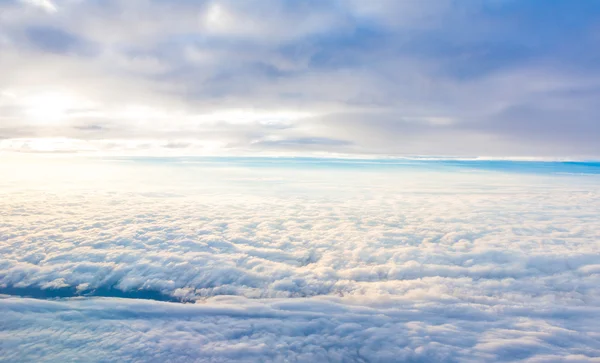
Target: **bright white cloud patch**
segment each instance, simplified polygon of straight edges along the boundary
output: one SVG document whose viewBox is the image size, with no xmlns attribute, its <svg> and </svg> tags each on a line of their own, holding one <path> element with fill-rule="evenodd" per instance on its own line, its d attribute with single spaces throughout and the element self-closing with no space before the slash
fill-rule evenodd
<svg viewBox="0 0 600 363">
<path fill-rule="evenodd" d="M 382 163 L 364 162 L 313 163 L 274 160 L 149 159 L 87 160 L 60 158 L 41 162 L 4 163 L 0 205 L 0 292 L 42 298 L 85 296 L 89 297 L 54 301 L 12 298 L 0 299 L 2 353 L 9 360 L 56 360 L 87 356 L 102 360 L 157 360 L 392 361 L 402 360 L 425 361 L 595 361 L 599 358 L 600 278 L 600 201 L 597 175 L 505 173 L 409 163 L 391 168 Z M 159 300 L 196 302 L 192 304 L 167 303 Z"/>
<path fill-rule="evenodd" d="M 52 13 L 56 12 L 58 10 L 57 9 L 53 2 L 49 0 L 21 0 L 21 2 L 41 9 L 47 12 Z"/>
</svg>

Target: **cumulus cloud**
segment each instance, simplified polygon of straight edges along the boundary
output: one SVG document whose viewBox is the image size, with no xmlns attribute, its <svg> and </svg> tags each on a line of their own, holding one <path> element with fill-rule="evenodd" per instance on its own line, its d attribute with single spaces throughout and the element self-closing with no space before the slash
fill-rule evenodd
<svg viewBox="0 0 600 363">
<path fill-rule="evenodd" d="M 396 164 L 365 162 L 258 159 L 134 159 L 96 160 L 62 157 L 41 163 L 20 159 L 2 166 L 0 209 L 0 293 L 13 295 L 0 301 L 3 356 L 9 360 L 54 360 L 85 356 L 106 360 L 165 360 L 384 361 L 494 361 L 593 361 L 600 356 L 597 324 L 599 300 L 599 194 L 597 175 L 579 175 L 575 165 L 551 163 L 532 174 L 517 168 L 507 173 L 465 162 Z M 551 173 L 553 165 L 566 165 L 560 174 Z M 53 301 L 18 298 L 14 295 L 29 296 Z"/>
</svg>

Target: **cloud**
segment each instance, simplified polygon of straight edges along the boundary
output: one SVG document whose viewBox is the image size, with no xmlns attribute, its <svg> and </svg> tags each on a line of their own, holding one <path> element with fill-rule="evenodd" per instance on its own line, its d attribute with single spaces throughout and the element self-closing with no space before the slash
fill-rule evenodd
<svg viewBox="0 0 600 363">
<path fill-rule="evenodd" d="M 23 3 L 36 7 L 45 11 L 49 13 L 53 13 L 58 11 L 58 10 L 54 4 L 54 3 L 48 0 L 22 0 Z"/>
<path fill-rule="evenodd" d="M 73 138 L 102 144 L 108 140 L 152 140 L 160 145 L 191 135 L 200 142 L 216 142 L 221 153 L 248 154 L 265 151 L 301 155 L 313 153 L 390 154 L 597 157 L 600 152 L 595 142 L 598 111 L 595 100 L 600 78 L 597 63 L 597 4 L 558 2 L 542 6 L 513 1 L 457 2 L 441 1 L 434 5 L 391 1 L 280 2 L 267 0 L 244 3 L 229 1 L 157 1 L 137 0 L 124 3 L 115 1 L 90 2 L 58 1 L 1 2 L 0 68 L 13 70 L 1 74 L 0 127 L 3 138 Z M 43 105 L 25 102 L 52 93 L 77 95 L 46 120 L 31 116 L 33 110 L 43 110 Z M 260 114 L 284 115 L 302 112 L 307 116 L 290 119 L 282 117 L 275 121 L 287 124 L 286 129 L 262 129 Z M 245 110 L 247 115 L 231 114 L 221 120 L 229 125 L 224 135 L 211 133 L 210 114 L 225 114 L 232 110 Z M 348 145 L 332 143 L 259 144 L 256 140 L 302 140 L 344 140 Z M 92 133 L 77 129 L 81 124 L 112 125 Z M 249 120 L 243 137 L 229 137 L 241 128 L 239 119 Z M 160 154 L 166 150 L 141 149 L 137 151 Z"/>
<path fill-rule="evenodd" d="M 9 298 L 0 300 L 3 322 L 5 358 L 13 360 L 54 360 L 92 357 L 96 360 L 116 361 L 125 359 L 139 361 L 177 360 L 204 361 L 251 361 L 266 359 L 273 361 L 297 360 L 340 361 L 477 361 L 483 359 L 497 361 L 597 361 L 592 350 L 598 344 L 585 333 L 560 326 L 565 318 L 541 318 L 537 316 L 523 316 L 514 310 L 502 318 L 491 311 L 478 316 L 482 320 L 466 318 L 475 311 L 467 305 L 444 311 L 423 308 L 418 312 L 401 308 L 391 302 L 375 309 L 368 307 L 341 303 L 336 299 L 323 299 L 252 301 L 242 298 L 222 297 L 209 299 L 202 304 L 181 305 L 143 300 L 120 301 L 110 298 L 77 299 L 57 302 Z M 590 319 L 597 317 L 598 311 L 572 310 L 567 316 L 587 330 L 596 329 Z M 26 345 L 35 349 L 20 349 Z"/>
<path fill-rule="evenodd" d="M 336 139 L 324 138 L 319 138 L 303 137 L 305 138 L 285 139 L 273 139 L 261 140 L 253 143 L 253 146 L 270 148 L 271 147 L 296 147 L 298 146 L 303 147 L 313 145 L 319 146 L 323 145 L 334 146 L 345 146 L 351 144 L 349 141 Z"/>
<path fill-rule="evenodd" d="M 264 159 L 132 158 L 115 160 L 62 157 L 42 160 L 19 157 L 0 166 L 4 177 L 0 182 L 0 293 L 14 296 L 0 300 L 3 355 L 9 360 L 66 360 L 85 356 L 100 360 L 227 360 L 410 361 L 555 361 L 559 360 L 594 361 L 599 355 L 598 335 L 599 236 L 597 175 L 579 175 L 575 166 L 551 163 L 539 172 L 517 163 L 509 174 L 483 162 L 408 163 L 391 168 L 382 161 Z M 548 173 L 547 169 L 559 165 L 572 174 Z M 33 296 L 44 300 L 18 298 L 14 295 Z"/>
<path fill-rule="evenodd" d="M 35 47 L 44 52 L 51 53 L 67 54 L 71 52 L 80 51 L 84 51 L 85 45 L 75 36 L 58 28 L 42 26 L 33 26 L 25 30 L 27 40 Z"/>
</svg>

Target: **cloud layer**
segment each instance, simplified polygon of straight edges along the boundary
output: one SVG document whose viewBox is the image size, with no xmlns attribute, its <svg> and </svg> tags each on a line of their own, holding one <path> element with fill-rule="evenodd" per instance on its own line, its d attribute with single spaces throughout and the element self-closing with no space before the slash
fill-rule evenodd
<svg viewBox="0 0 600 363">
<path fill-rule="evenodd" d="M 431 304 L 410 306 L 390 301 L 381 301 L 376 308 L 340 302 L 341 299 L 320 299 L 252 301 L 241 298 L 211 298 L 204 304 L 182 305 L 141 300 L 118 301 L 110 298 L 97 298 L 56 302 L 35 300 L 0 299 L 3 357 L 8 361 L 54 361 L 58 360 L 101 361 L 240 361 L 244 362 L 265 361 L 283 362 L 287 361 L 378 362 L 477 362 L 481 361 L 568 362 L 598 362 L 598 330 L 594 321 L 600 318 L 598 309 L 577 307 L 561 310 L 560 314 L 550 311 L 534 312 L 517 307 L 503 306 L 501 312 L 475 304 L 456 304 L 443 309 Z"/>
<path fill-rule="evenodd" d="M 0 149 L 16 151 L 50 151 L 165 154 L 312 154 L 321 153 L 600 157 L 597 97 L 600 88 L 598 23 L 599 5 L 592 2 L 554 1 L 548 4 L 513 1 L 440 1 L 433 4 L 411 1 L 376 0 L 367 2 L 350 0 L 318 1 L 188 1 L 136 0 L 132 1 L 7 0 L 0 2 L 0 67 L 9 71 L 0 75 Z"/>
<path fill-rule="evenodd" d="M 9 361 L 86 357 L 103 360 L 175 361 L 179 360 L 370 361 L 596 361 L 600 358 L 600 331 L 595 323 L 600 316 L 599 192 L 597 176 L 506 173 L 459 168 L 453 171 L 401 169 L 397 171 L 349 168 L 324 173 L 313 166 L 277 164 L 271 166 L 131 161 L 50 161 L 34 166 L 20 161 L 0 186 L 0 293 L 53 297 L 81 295 L 88 297 L 53 301 L 12 298 L 0 299 L 2 356 Z M 187 301 L 195 304 L 177 304 L 118 297 Z"/>
</svg>

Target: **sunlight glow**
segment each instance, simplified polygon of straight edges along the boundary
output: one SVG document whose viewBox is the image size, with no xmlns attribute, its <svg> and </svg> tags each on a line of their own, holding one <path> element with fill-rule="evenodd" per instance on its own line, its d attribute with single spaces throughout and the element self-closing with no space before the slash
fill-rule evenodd
<svg viewBox="0 0 600 363">
<path fill-rule="evenodd" d="M 55 122 L 67 117 L 70 110 L 81 108 L 81 101 L 68 93 L 60 92 L 44 92 L 42 93 L 37 93 L 26 97 L 22 102 L 26 109 L 25 113 L 35 121 L 40 123 Z"/>
<path fill-rule="evenodd" d="M 23 0 L 21 1 L 25 3 L 41 9 L 45 11 L 50 13 L 54 13 L 58 11 L 57 7 L 56 7 L 52 1 L 48 0 Z"/>
</svg>

